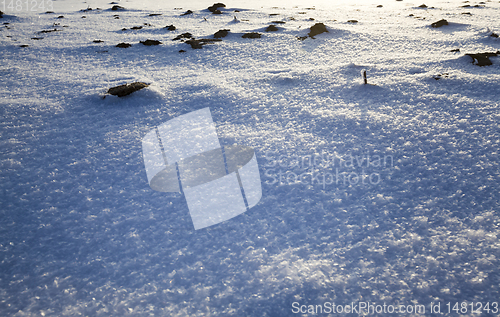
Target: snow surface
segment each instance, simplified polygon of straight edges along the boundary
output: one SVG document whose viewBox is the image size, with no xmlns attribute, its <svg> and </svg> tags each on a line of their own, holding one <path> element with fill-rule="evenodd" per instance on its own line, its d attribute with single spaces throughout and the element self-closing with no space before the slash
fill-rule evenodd
<svg viewBox="0 0 500 317">
<path fill-rule="evenodd" d="M 0 134 L 0 316 L 292 316 L 292 302 L 308 305 L 329 302 L 345 305 L 361 301 L 383 304 L 426 305 L 428 316 L 430 303 L 500 302 L 499 181 L 500 57 L 492 58 L 493 66 L 475 66 L 465 54 L 500 50 L 500 39 L 489 36 L 499 32 L 500 2 L 487 1 L 484 7 L 461 8 L 463 1 L 424 1 L 432 9 L 417 8 L 423 2 L 395 1 L 326 2 L 244 1 L 225 2 L 224 15 L 213 15 L 205 9 L 213 2 L 195 1 L 117 1 L 126 11 L 111 11 L 109 1 L 54 1 L 54 14 L 5 11 L 0 30 Z M 141 150 L 141 139 L 152 128 L 174 117 L 209 106 L 222 144 L 243 144 L 256 149 L 264 193 L 259 205 L 232 220 L 195 232 L 183 196 L 156 192 L 148 186 Z M 186 31 L 204 39 L 221 29 L 231 29 L 229 37 L 196 51 L 172 38 Z M 125 98 L 103 96 L 109 87 L 141 80 L 152 85 Z M 299 40 L 315 22 L 324 22 L 330 31 L 313 39 Z M 294 176 L 313 171 L 320 177 L 341 175 L 323 185 L 306 177 L 297 183 Z M 264 32 L 265 27 L 275 20 L 283 21 L 278 32 Z M 241 39 L 243 32 L 262 32 L 262 39 Z M 345 175 L 373 175 L 364 185 Z M 161 40 L 163 45 L 147 47 L 138 43 L 147 39 Z M 430 24 L 443 18 L 451 24 L 435 30 Z M 366 69 L 370 85 L 362 85 L 361 71 Z M 122 41 L 134 44 L 125 50 L 114 46 Z M 195 11 L 193 15 L 179 16 L 188 9 Z M 173 23 L 177 31 L 162 29 Z M 141 30 L 120 30 L 143 25 Z M 54 28 L 61 31 L 38 34 Z M 80 13 L 90 5 L 94 10 Z M 347 164 L 350 157 L 360 161 Z"/>
</svg>

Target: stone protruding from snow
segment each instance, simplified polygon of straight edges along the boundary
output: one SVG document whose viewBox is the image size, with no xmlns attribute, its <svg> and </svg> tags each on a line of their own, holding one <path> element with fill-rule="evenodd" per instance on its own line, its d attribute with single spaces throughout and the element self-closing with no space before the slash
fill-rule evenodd
<svg viewBox="0 0 500 317">
<path fill-rule="evenodd" d="M 193 38 L 192 34 L 188 32 L 184 33 L 183 33 L 174 38 L 173 41 L 185 39 L 189 39 Z"/>
<path fill-rule="evenodd" d="M 447 25 L 449 24 L 447 20 L 443 19 L 441 20 L 440 20 L 431 24 L 431 27 L 436 28 L 443 27 L 441 26 Z"/>
<path fill-rule="evenodd" d="M 129 95 L 134 92 L 142 89 L 149 86 L 150 84 L 145 83 L 141 82 L 133 82 L 135 83 L 126 84 L 110 88 L 107 92 L 108 94 L 115 95 L 119 97 L 123 97 Z"/>
<path fill-rule="evenodd" d="M 140 43 L 146 46 L 148 46 L 159 45 L 163 43 L 157 40 L 152 40 L 148 39 L 145 41 L 140 41 Z"/>
<path fill-rule="evenodd" d="M 268 32 L 274 32 L 280 30 L 275 26 L 277 25 L 272 24 L 268 26 L 265 31 Z"/>
<path fill-rule="evenodd" d="M 195 39 L 191 39 L 185 42 L 185 43 L 190 45 L 192 49 L 202 49 L 203 47 L 203 45 L 222 41 L 221 39 L 198 39 L 200 40 Z"/>
<path fill-rule="evenodd" d="M 219 14 L 223 13 L 218 9 L 221 8 L 225 8 L 226 6 L 225 4 L 221 3 L 216 3 L 209 7 L 208 6 L 208 10 L 213 13 L 215 14 Z"/>
<path fill-rule="evenodd" d="M 132 46 L 131 44 L 122 42 L 122 43 L 117 44 L 116 47 L 123 48 L 128 48 Z"/>
<path fill-rule="evenodd" d="M 244 38 L 251 38 L 249 39 L 261 38 L 261 34 L 256 32 L 248 32 L 250 33 L 246 33 L 241 37 Z"/>
<path fill-rule="evenodd" d="M 222 38 L 227 36 L 230 30 L 228 29 L 223 29 L 218 31 L 214 34 L 214 38 Z"/>
<path fill-rule="evenodd" d="M 326 27 L 323 23 L 316 23 L 310 28 L 310 32 L 308 34 L 309 37 L 314 38 L 314 36 L 315 36 L 322 33 L 328 32 L 327 28 Z"/>
<path fill-rule="evenodd" d="M 493 64 L 489 58 L 490 57 L 498 56 L 500 55 L 500 51 L 495 52 L 497 53 L 491 52 L 480 53 L 472 54 L 464 54 L 471 57 L 472 59 L 473 57 L 473 64 L 475 60 L 476 61 L 475 65 L 480 66 L 488 66 Z"/>
</svg>

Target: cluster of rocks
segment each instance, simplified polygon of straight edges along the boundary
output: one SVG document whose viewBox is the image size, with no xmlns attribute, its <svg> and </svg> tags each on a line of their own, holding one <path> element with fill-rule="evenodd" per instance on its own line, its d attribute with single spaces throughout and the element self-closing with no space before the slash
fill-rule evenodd
<svg viewBox="0 0 500 317">
<path fill-rule="evenodd" d="M 209 7 L 208 6 L 208 10 L 214 14 L 222 14 L 222 11 L 219 10 L 219 8 L 225 8 L 226 6 L 225 4 L 221 3 L 216 3 Z"/>
<path fill-rule="evenodd" d="M 85 9 L 81 9 L 80 12 L 88 12 L 94 10 L 90 7 L 89 7 Z M 101 10 L 100 8 L 96 8 L 95 10 Z M 49 12 L 48 10 L 46 13 Z"/>
<path fill-rule="evenodd" d="M 221 37 L 227 36 L 227 32 L 229 32 L 229 30 L 221 30 L 217 32 L 216 33 L 219 37 L 219 38 L 210 39 L 205 38 L 199 39 L 195 39 L 192 34 L 188 32 L 184 33 L 181 34 L 174 38 L 173 41 L 179 40 L 191 46 L 192 49 L 202 49 L 203 45 L 222 41 L 220 38 Z M 185 52 L 184 50 L 180 50 L 179 52 Z"/>
<path fill-rule="evenodd" d="M 162 44 L 163 43 L 157 40 L 152 40 L 148 39 L 145 41 L 140 41 L 139 43 L 144 45 L 147 46 L 153 46 Z M 128 48 L 132 46 L 132 44 L 123 42 L 118 44 L 117 43 L 116 47 L 121 48 Z M 94 43 L 99 43 L 102 42 L 103 41 L 97 40 L 101 42 L 95 42 L 97 41 L 95 39 Z"/>
<path fill-rule="evenodd" d="M 3 14 L 4 14 L 1 10 L 0 12 L 0 18 L 3 18 Z"/>
<path fill-rule="evenodd" d="M 143 28 L 143 26 L 133 26 L 135 27 L 131 27 L 130 30 L 139 30 Z M 123 28 L 120 30 L 124 31 L 128 30 L 127 28 Z"/>
<path fill-rule="evenodd" d="M 472 7 L 477 8 L 484 7 L 484 2 L 482 5 L 478 4 L 472 6 L 467 4 L 468 5 L 464 5 L 460 7 L 466 8 L 470 8 Z"/>
</svg>

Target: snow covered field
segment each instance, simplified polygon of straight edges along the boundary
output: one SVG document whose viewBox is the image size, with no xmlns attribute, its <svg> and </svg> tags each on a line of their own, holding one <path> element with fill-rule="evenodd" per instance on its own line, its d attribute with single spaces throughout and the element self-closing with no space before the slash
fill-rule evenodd
<svg viewBox="0 0 500 317">
<path fill-rule="evenodd" d="M 340 2 L 228 1 L 221 16 L 207 11 L 213 1 L 116 1 L 124 10 L 111 11 L 109 1 L 54 1 L 52 13 L 5 9 L 0 22 L 0 316 L 316 316 L 305 305 L 356 305 L 361 302 L 383 305 L 424 306 L 429 317 L 431 303 L 440 305 L 442 315 L 479 316 L 500 316 L 500 158 L 500 57 L 491 57 L 492 66 L 479 67 L 465 54 L 500 51 L 499 24 L 500 2 L 424 1 L 428 8 L 418 8 L 423 2 L 368 0 L 344 4 Z M 209 228 L 194 230 L 184 196 L 153 191 L 148 185 L 141 149 L 141 138 L 154 127 L 170 119 L 209 106 L 222 144 L 238 144 L 254 147 L 259 162 L 263 196 L 259 204 L 242 215 Z M 196 38 L 211 38 L 220 29 L 231 29 L 228 36 L 199 50 L 172 38 L 189 31 Z M 102 96 L 113 86 L 139 81 L 152 85 L 126 97 Z M 330 31 L 301 41 L 315 23 L 324 23 Z M 271 21 L 280 21 L 277 32 L 264 32 Z M 445 18 L 450 24 L 434 29 L 429 24 Z M 260 32 L 260 39 L 242 39 L 245 32 Z M 144 46 L 138 41 L 161 40 L 161 46 Z M 363 85 L 360 73 L 366 69 L 369 85 Z M 133 44 L 128 48 L 114 47 L 121 42 Z M 189 9 L 194 14 L 179 16 Z"/>
</svg>

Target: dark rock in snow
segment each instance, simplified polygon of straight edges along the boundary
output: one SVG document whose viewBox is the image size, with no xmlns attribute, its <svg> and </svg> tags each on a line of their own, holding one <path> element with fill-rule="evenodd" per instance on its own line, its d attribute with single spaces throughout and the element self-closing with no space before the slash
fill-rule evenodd
<svg viewBox="0 0 500 317">
<path fill-rule="evenodd" d="M 358 20 L 349 20 L 346 22 L 351 23 L 358 23 Z"/>
<path fill-rule="evenodd" d="M 128 48 L 132 46 L 131 44 L 127 43 L 120 43 L 116 45 L 116 47 L 123 48 Z"/>
<path fill-rule="evenodd" d="M 253 39 L 257 38 L 261 38 L 261 34 L 256 32 L 248 32 L 250 33 L 246 33 L 241 37 L 244 38 L 249 38 Z"/>
<path fill-rule="evenodd" d="M 384 6 L 382 5 L 377 5 L 377 8 L 382 8 Z"/>
<path fill-rule="evenodd" d="M 110 88 L 107 93 L 113 95 L 115 95 L 119 97 L 123 97 L 129 95 L 134 92 L 142 89 L 149 86 L 150 85 L 142 82 L 135 82 L 130 84 L 126 84 Z"/>
<path fill-rule="evenodd" d="M 268 32 L 274 32 L 280 30 L 276 27 L 277 26 L 272 24 L 268 26 L 265 31 Z"/>
<path fill-rule="evenodd" d="M 223 29 L 218 31 L 214 34 L 214 38 L 222 38 L 227 36 L 230 30 L 228 29 Z"/>
<path fill-rule="evenodd" d="M 213 6 L 208 7 L 208 10 L 213 13 L 216 14 L 221 14 L 222 12 L 217 8 L 225 8 L 226 6 L 225 4 L 221 3 L 216 3 L 212 5 Z M 218 11 L 221 13 L 216 13 L 216 11 Z"/>
<path fill-rule="evenodd" d="M 449 74 L 447 73 L 442 73 L 444 74 L 439 74 L 431 76 L 436 80 L 439 80 L 443 78 L 448 78 L 449 76 Z"/>
<path fill-rule="evenodd" d="M 41 40 L 45 38 L 41 37 L 33 37 L 30 39 L 35 40 Z"/>
<path fill-rule="evenodd" d="M 190 45 L 192 49 L 202 49 L 203 45 L 221 41 L 223 40 L 217 39 L 201 39 L 197 40 L 195 39 L 191 39 L 185 42 L 185 43 Z"/>
<path fill-rule="evenodd" d="M 135 26 L 129 29 L 133 30 L 139 30 L 143 28 L 142 26 Z"/>
<path fill-rule="evenodd" d="M 61 19 L 65 17 L 62 15 L 57 17 L 59 19 Z"/>
<path fill-rule="evenodd" d="M 200 39 L 198 40 L 204 44 L 219 42 L 223 41 L 221 39 L 217 39 L 203 38 L 205 39 Z"/>
<path fill-rule="evenodd" d="M 212 11 L 213 14 L 220 14 L 218 15 L 223 14 L 223 12 L 217 9 L 217 10 Z"/>
<path fill-rule="evenodd" d="M 0 12 L 0 18 L 3 18 L 3 14 L 4 14 L 1 10 Z"/>
<path fill-rule="evenodd" d="M 93 40 L 93 43 L 102 43 L 105 41 L 99 40 Z"/>
<path fill-rule="evenodd" d="M 499 38 L 499 35 L 493 32 L 490 36 L 495 38 Z"/>
<path fill-rule="evenodd" d="M 203 44 L 198 40 L 191 39 L 191 40 L 186 41 L 185 43 L 190 45 L 192 49 L 202 49 Z"/>
<path fill-rule="evenodd" d="M 476 61 L 475 65 L 482 66 L 488 66 L 493 64 L 489 58 L 490 57 L 498 56 L 500 55 L 500 51 L 495 52 L 497 53 L 491 52 L 480 53 L 474 54 L 464 54 L 471 57 L 472 59 L 473 57 L 473 64 L 475 60 Z"/>
<path fill-rule="evenodd" d="M 147 16 L 151 17 L 156 16 L 160 16 L 163 14 L 157 13 L 152 13 Z"/>
<path fill-rule="evenodd" d="M 172 31 L 176 30 L 176 27 L 173 25 L 168 25 L 170 26 L 166 26 L 165 28 L 170 31 Z"/>
<path fill-rule="evenodd" d="M 181 16 L 185 16 L 188 15 L 193 14 L 193 11 L 189 10 L 188 10 L 182 14 L 181 15 Z"/>
<path fill-rule="evenodd" d="M 184 39 L 188 39 L 193 38 L 192 34 L 188 32 L 181 34 L 174 38 L 173 41 L 178 40 Z"/>
<path fill-rule="evenodd" d="M 421 8 L 428 8 L 428 6 L 424 4 L 423 4 L 417 7 Z"/>
<path fill-rule="evenodd" d="M 440 20 L 431 24 L 431 27 L 436 28 L 443 27 L 441 26 L 448 25 L 448 21 L 444 19 L 443 19 L 441 20 Z"/>
<path fill-rule="evenodd" d="M 179 53 L 185 53 L 186 51 L 181 49 L 180 51 L 179 49 Z"/>
<path fill-rule="evenodd" d="M 284 24 L 287 22 L 283 21 L 271 21 L 271 23 L 276 24 Z"/>
<path fill-rule="evenodd" d="M 26 48 L 30 46 L 26 44 L 25 44 L 19 46 L 22 48 Z M 1 11 L 0 10 L 0 12 L 1 12 Z M 0 17 L 1 17 L 1 16 L 0 15 Z"/>
<path fill-rule="evenodd" d="M 310 29 L 310 33 L 309 31 L 308 36 L 312 38 L 317 35 L 323 33 L 328 32 L 327 28 L 326 27 L 323 23 L 315 23 Z"/>
<path fill-rule="evenodd" d="M 152 40 L 148 39 L 145 41 L 140 41 L 140 43 L 146 46 L 148 46 L 159 45 L 163 43 L 157 40 Z"/>
<path fill-rule="evenodd" d="M 460 52 L 460 49 L 452 49 L 454 50 L 450 50 L 450 52 Z"/>
<path fill-rule="evenodd" d="M 60 31 L 62 31 L 57 29 L 54 29 L 50 30 L 43 30 L 37 33 L 43 33 L 41 34 L 55 32 Z"/>
<path fill-rule="evenodd" d="M 110 9 L 114 11 L 122 10 L 126 9 L 124 7 L 117 5 L 115 5 Z"/>
<path fill-rule="evenodd" d="M 270 25 L 266 28 L 266 32 L 274 32 L 278 31 L 278 27 L 277 29 L 276 25 L 272 24 Z"/>
</svg>

